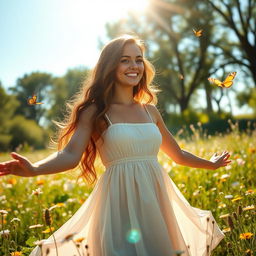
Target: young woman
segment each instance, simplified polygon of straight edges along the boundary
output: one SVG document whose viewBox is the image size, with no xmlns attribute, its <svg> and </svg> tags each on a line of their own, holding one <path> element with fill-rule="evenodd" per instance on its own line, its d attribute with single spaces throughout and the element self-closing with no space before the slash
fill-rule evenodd
<svg viewBox="0 0 256 256">
<path fill-rule="evenodd" d="M 32 163 L 26 158 L 16 153 L 11 153 L 13 160 L 0 164 L 0 175 L 10 174 L 27 177 L 50 174 L 66 171 L 75 167 L 80 163 L 84 177 L 89 181 L 97 181 L 93 191 L 85 202 L 73 216 L 54 233 L 57 245 L 58 255 L 72 256 L 77 255 L 77 250 L 71 240 L 67 239 L 68 235 L 85 238 L 79 249 L 82 255 L 86 255 L 85 245 L 88 244 L 90 256 L 169 256 L 179 254 L 189 256 L 201 256 L 208 255 L 224 237 L 211 212 L 192 207 L 184 197 L 163 168 L 158 162 L 157 155 L 160 149 L 178 164 L 197 168 L 214 169 L 227 165 L 230 161 L 228 152 L 224 152 L 220 155 L 215 153 L 210 160 L 205 160 L 181 149 L 167 128 L 156 106 L 157 100 L 156 94 L 157 90 L 151 83 L 154 77 L 154 68 L 145 57 L 143 43 L 137 38 L 125 35 L 109 42 L 103 49 L 97 64 L 91 75 L 69 106 L 70 110 L 65 122 L 57 123 L 60 128 L 57 152 L 38 162 Z M 34 256 L 45 255 L 56 255 L 53 235 L 45 240 L 42 246 L 36 246 L 30 255 Z M 98 153 L 106 169 L 98 180 L 93 163 Z"/>
</svg>

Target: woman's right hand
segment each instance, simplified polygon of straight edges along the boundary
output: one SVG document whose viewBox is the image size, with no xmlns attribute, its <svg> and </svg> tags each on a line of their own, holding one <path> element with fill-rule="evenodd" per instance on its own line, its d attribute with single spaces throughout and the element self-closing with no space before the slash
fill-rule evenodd
<svg viewBox="0 0 256 256">
<path fill-rule="evenodd" d="M 12 160 L 0 163 L 0 176 L 3 176 L 11 174 L 13 175 L 25 177 L 30 177 L 35 176 L 35 166 L 26 158 L 14 152 L 12 152 L 11 155 L 14 159 L 15 160 Z"/>
</svg>

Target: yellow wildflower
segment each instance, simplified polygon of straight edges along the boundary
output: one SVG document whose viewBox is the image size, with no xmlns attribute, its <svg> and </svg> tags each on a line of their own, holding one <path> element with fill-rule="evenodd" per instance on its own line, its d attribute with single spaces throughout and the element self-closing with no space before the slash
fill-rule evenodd
<svg viewBox="0 0 256 256">
<path fill-rule="evenodd" d="M 222 215 L 218 218 L 226 218 L 231 215 L 229 213 L 227 214 Z"/>
<path fill-rule="evenodd" d="M 244 197 L 238 196 L 235 197 L 235 198 L 230 201 L 234 202 L 242 199 Z"/>
<path fill-rule="evenodd" d="M 220 208 L 225 208 L 226 206 L 226 204 L 225 203 L 221 203 L 218 205 L 218 208 L 222 209 Z"/>
<path fill-rule="evenodd" d="M 50 232 L 55 230 L 55 228 L 53 227 L 49 228 L 45 229 L 47 230 L 42 231 L 42 233 L 50 233 Z"/>
<path fill-rule="evenodd" d="M 239 237 L 241 238 L 239 239 L 250 239 L 253 235 L 253 233 L 248 232 L 246 233 L 241 233 Z"/>
<path fill-rule="evenodd" d="M 21 256 L 22 254 L 22 252 L 16 251 L 14 252 L 13 253 L 12 251 L 11 256 Z"/>
<path fill-rule="evenodd" d="M 242 211 L 251 210 L 255 209 L 255 206 L 253 205 L 249 206 L 246 207 L 242 209 L 244 210 Z"/>
<path fill-rule="evenodd" d="M 227 232 L 230 232 L 231 228 L 230 230 L 230 227 L 226 227 L 228 228 L 225 228 L 221 231 L 225 233 Z"/>
<path fill-rule="evenodd" d="M 248 149 L 249 153 L 255 153 L 256 151 L 256 149 L 254 148 L 250 148 Z"/>
<path fill-rule="evenodd" d="M 57 203 L 57 206 L 60 207 L 64 207 L 66 205 L 63 203 Z"/>
<path fill-rule="evenodd" d="M 11 178 L 7 180 L 7 183 L 10 184 L 14 185 L 18 182 L 17 181 L 15 178 Z"/>
<path fill-rule="evenodd" d="M 45 182 L 45 180 L 38 180 L 36 181 L 36 185 L 40 186 L 38 185 L 43 185 Z"/>
</svg>

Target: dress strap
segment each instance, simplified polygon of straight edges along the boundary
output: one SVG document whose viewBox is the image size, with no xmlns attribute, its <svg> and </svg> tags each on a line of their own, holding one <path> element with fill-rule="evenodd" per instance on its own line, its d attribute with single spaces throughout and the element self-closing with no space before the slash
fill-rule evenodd
<svg viewBox="0 0 256 256">
<path fill-rule="evenodd" d="M 148 110 L 147 109 L 146 104 L 143 104 L 143 105 L 146 110 L 146 111 L 148 114 L 152 122 L 154 123 L 154 122 Z"/>
<path fill-rule="evenodd" d="M 106 113 L 105 114 L 105 115 L 108 120 L 110 124 L 111 126 L 112 124 L 112 123 Z"/>
</svg>

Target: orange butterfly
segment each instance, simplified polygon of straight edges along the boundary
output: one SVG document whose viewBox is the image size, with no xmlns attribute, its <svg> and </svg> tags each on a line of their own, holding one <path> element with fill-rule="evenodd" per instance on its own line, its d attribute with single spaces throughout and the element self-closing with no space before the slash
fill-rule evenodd
<svg viewBox="0 0 256 256">
<path fill-rule="evenodd" d="M 43 104 L 42 102 L 36 102 L 37 97 L 34 93 L 32 97 L 33 98 L 28 98 L 27 103 L 30 105 Z"/>
<path fill-rule="evenodd" d="M 201 29 L 197 31 L 193 29 L 193 31 L 196 37 L 198 37 L 202 36 L 203 29 Z"/>
<path fill-rule="evenodd" d="M 232 86 L 233 82 L 233 80 L 235 77 L 237 73 L 238 72 L 233 72 L 229 73 L 225 80 L 223 82 L 217 79 L 213 78 L 208 78 L 209 81 L 215 84 L 220 87 L 224 88 L 228 88 Z"/>
</svg>

